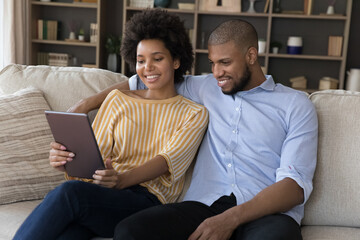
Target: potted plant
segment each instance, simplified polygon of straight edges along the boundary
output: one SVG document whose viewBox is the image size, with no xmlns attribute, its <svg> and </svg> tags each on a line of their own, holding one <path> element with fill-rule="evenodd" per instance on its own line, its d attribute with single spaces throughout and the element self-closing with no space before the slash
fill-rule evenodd
<svg viewBox="0 0 360 240">
<path fill-rule="evenodd" d="M 121 41 L 121 37 L 118 37 L 114 35 L 111 34 L 107 36 L 105 44 L 105 47 L 107 51 L 108 55 L 107 65 L 107 69 L 111 71 L 118 72 L 120 67 L 120 54 L 119 56 L 120 51 Z"/>
<path fill-rule="evenodd" d="M 280 50 L 282 46 L 282 44 L 280 42 L 274 41 L 270 43 L 270 47 L 272 51 L 272 53 L 277 54 Z"/>
<path fill-rule="evenodd" d="M 78 40 L 83 41 L 85 40 L 85 32 L 83 28 L 81 28 L 79 29 Z"/>
</svg>

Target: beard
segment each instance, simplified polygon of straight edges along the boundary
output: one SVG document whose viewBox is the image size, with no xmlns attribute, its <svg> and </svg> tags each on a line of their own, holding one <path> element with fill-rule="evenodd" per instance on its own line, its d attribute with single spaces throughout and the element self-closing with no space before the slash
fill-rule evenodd
<svg viewBox="0 0 360 240">
<path fill-rule="evenodd" d="M 228 91 L 221 91 L 225 94 L 228 95 L 232 95 L 240 91 L 244 91 L 243 90 L 248 83 L 250 82 L 251 74 L 250 70 L 249 69 L 247 65 L 245 71 L 241 78 L 234 82 L 234 85 L 232 89 Z"/>
</svg>

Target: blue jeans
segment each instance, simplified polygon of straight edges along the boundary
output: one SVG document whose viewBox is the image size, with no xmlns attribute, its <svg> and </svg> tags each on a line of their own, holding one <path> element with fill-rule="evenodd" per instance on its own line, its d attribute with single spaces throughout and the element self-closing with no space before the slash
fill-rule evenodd
<svg viewBox="0 0 360 240">
<path fill-rule="evenodd" d="M 47 240 L 52 239 L 89 239 L 95 236 L 112 237 L 117 223 L 123 219 L 143 209 L 161 204 L 155 195 L 148 192 L 146 188 L 138 185 L 122 190 L 107 188 L 93 184 L 79 181 L 67 181 L 50 192 L 45 198 L 41 204 L 39 204 L 23 223 L 15 235 L 14 240 L 41 239 Z"/>
</svg>

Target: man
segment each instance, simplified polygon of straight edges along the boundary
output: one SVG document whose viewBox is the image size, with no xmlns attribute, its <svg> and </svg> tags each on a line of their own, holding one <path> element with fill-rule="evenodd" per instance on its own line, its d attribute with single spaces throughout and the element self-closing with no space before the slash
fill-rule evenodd
<svg viewBox="0 0 360 240">
<path fill-rule="evenodd" d="M 305 94 L 275 83 L 270 75 L 265 77 L 257 60 L 257 33 L 251 24 L 241 20 L 230 20 L 217 27 L 211 34 L 208 41 L 209 59 L 212 66 L 213 75 L 186 77 L 184 83 L 177 88 L 179 93 L 207 107 L 210 118 L 208 129 L 198 153 L 191 183 L 183 202 L 179 203 L 156 206 L 132 215 L 118 224 L 115 231 L 114 239 L 269 239 L 301 239 L 300 223 L 303 216 L 304 205 L 312 190 L 312 180 L 316 164 L 317 144 L 317 117 L 313 106 Z M 140 85 L 136 77 L 131 77 L 129 85 Z"/>
</svg>

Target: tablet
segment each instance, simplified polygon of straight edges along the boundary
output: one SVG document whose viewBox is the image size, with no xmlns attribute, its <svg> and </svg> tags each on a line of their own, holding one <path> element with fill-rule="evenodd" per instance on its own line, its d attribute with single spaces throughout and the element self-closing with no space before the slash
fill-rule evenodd
<svg viewBox="0 0 360 240">
<path fill-rule="evenodd" d="M 68 175 L 74 177 L 86 178 L 91 179 L 96 170 L 105 168 L 103 160 L 87 114 L 49 111 L 44 111 L 55 141 L 65 146 L 67 150 L 75 154 L 73 161 L 66 163 L 64 167 Z"/>
</svg>

